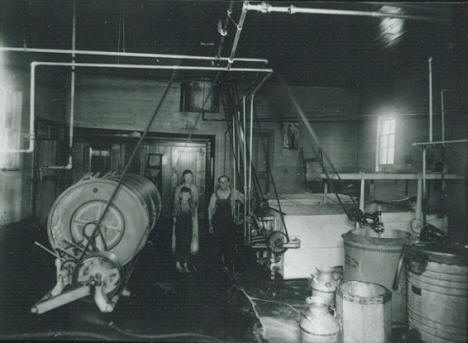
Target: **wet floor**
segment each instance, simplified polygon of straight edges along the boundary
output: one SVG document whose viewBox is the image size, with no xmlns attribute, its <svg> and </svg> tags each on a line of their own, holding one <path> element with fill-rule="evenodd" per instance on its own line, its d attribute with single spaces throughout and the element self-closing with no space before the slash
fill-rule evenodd
<svg viewBox="0 0 468 343">
<path fill-rule="evenodd" d="M 228 272 L 211 253 L 210 235 L 202 236 L 200 255 L 193 262 L 194 272 L 181 274 L 177 272 L 169 247 L 170 231 L 163 228 L 170 227 L 163 219 L 159 230 L 154 231 L 146 247 L 140 254 L 134 271 L 128 283 L 130 296 L 121 298 L 112 313 L 104 314 L 99 311 L 93 301 L 80 300 L 40 315 L 30 314 L 30 307 L 55 285 L 55 270 L 53 257 L 34 245 L 35 240 L 48 247 L 47 237 L 44 230 L 30 222 L 11 225 L 0 230 L 0 339 L 40 339 L 79 340 L 205 342 L 250 342 L 291 343 L 300 341 L 299 319 L 301 311 L 305 309 L 305 298 L 311 294 L 308 280 L 281 281 L 280 277 L 271 282 L 269 271 L 255 262 L 254 252 L 240 246 L 234 272 Z M 393 342 L 404 342 L 398 332 L 398 338 Z"/>
<path fill-rule="evenodd" d="M 200 254 L 193 264 L 195 269 L 190 273 L 181 274 L 176 271 L 169 247 L 170 232 L 163 227 L 171 227 L 162 220 L 161 228 L 153 233 L 146 247 L 140 254 L 134 271 L 128 283 L 130 297 L 122 297 L 112 313 L 106 314 L 100 313 L 92 301 L 80 300 L 40 315 L 30 314 L 30 307 L 54 286 L 55 280 L 54 258 L 33 244 L 35 240 L 48 247 L 45 230 L 28 221 L 1 229 L 0 238 L 0 259 L 1 263 L 0 292 L 0 338 L 72 339 L 129 340 L 195 341 L 250 342 L 264 341 L 265 333 L 261 328 L 259 312 L 263 315 L 275 315 L 268 303 L 256 305 L 251 301 L 249 293 L 257 297 L 279 296 L 278 284 L 269 280 L 268 270 L 257 265 L 252 251 L 240 249 L 238 253 L 239 258 L 233 273 L 229 272 L 210 253 L 209 235 L 202 237 Z M 297 300 L 304 299 L 302 294 Z"/>
</svg>

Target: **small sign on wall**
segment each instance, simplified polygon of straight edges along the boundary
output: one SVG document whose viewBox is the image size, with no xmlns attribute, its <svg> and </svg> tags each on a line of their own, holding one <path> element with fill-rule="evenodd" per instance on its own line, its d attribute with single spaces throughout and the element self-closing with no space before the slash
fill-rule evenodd
<svg viewBox="0 0 468 343">
<path fill-rule="evenodd" d="M 283 149 L 294 150 L 298 150 L 300 134 L 299 131 L 299 123 L 297 122 L 284 122 L 282 125 L 282 131 L 283 143 L 282 145 Z"/>
</svg>

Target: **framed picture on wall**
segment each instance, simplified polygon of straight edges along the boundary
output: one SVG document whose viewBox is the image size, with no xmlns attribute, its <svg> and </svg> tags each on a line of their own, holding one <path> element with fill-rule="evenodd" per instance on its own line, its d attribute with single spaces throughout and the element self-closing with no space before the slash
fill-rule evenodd
<svg viewBox="0 0 468 343">
<path fill-rule="evenodd" d="M 299 123 L 297 122 L 290 121 L 282 123 L 282 131 L 283 143 L 282 145 L 283 149 L 294 150 L 298 150 L 299 142 Z"/>
</svg>

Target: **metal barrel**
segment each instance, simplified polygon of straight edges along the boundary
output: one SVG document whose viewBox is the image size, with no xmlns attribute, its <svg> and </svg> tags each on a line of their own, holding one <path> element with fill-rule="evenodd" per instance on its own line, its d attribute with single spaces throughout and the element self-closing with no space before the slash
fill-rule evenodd
<svg viewBox="0 0 468 343">
<path fill-rule="evenodd" d="M 434 244 L 423 244 L 419 243 L 409 247 L 406 255 L 407 267 L 408 295 L 408 313 L 409 327 L 418 331 L 422 341 L 428 343 L 446 343 L 467 342 L 468 336 L 467 332 L 468 292 L 468 249 L 462 246 L 449 246 L 441 247 Z"/>
<path fill-rule="evenodd" d="M 392 292 L 385 287 L 381 285 L 369 282 L 353 281 L 347 281 L 340 285 L 337 291 L 336 302 L 337 319 L 341 326 L 343 343 L 389 343 L 391 339 L 391 322 L 392 308 L 391 304 Z"/>
<path fill-rule="evenodd" d="M 106 213 L 96 239 L 96 245 L 99 250 L 103 249 L 112 252 L 123 266 L 127 264 L 144 246 L 148 236 L 159 218 L 161 211 L 161 200 L 159 192 L 155 185 L 149 180 L 141 176 L 127 173 L 112 203 Z M 119 176 L 107 176 L 100 178 L 94 178 L 77 182 L 65 190 L 56 200 L 51 208 L 48 219 L 48 230 L 49 240 L 54 250 L 64 250 L 75 256 L 79 254 L 79 246 L 86 246 L 87 239 L 91 234 L 119 180 Z"/>
<path fill-rule="evenodd" d="M 387 230 L 379 234 L 372 230 L 368 229 L 354 229 L 342 235 L 344 243 L 345 256 L 344 281 L 350 281 L 352 280 L 377 283 L 391 290 L 398 267 L 398 263 L 404 246 L 407 242 L 409 238 L 409 233 L 398 230 Z M 392 325 L 395 327 L 406 327 L 407 323 L 406 303 L 407 299 L 405 272 L 403 271 L 399 280 L 398 288 L 392 291 Z"/>
</svg>

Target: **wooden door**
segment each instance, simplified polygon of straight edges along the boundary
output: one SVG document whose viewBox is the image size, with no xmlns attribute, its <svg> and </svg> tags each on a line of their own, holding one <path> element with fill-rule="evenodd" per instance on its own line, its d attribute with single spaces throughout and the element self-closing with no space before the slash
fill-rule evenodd
<svg viewBox="0 0 468 343">
<path fill-rule="evenodd" d="M 189 143 L 173 141 L 157 141 L 144 144 L 141 156 L 141 165 L 144 165 L 147 158 L 147 153 L 162 154 L 162 186 L 160 190 L 163 205 L 162 214 L 165 216 L 170 216 L 172 212 L 172 207 L 174 200 L 174 193 L 175 189 L 182 181 L 182 175 L 185 169 L 191 170 L 194 176 L 194 183 L 198 186 L 199 192 L 199 205 L 202 213 L 206 206 L 205 192 L 206 192 L 206 143 Z"/>
</svg>

